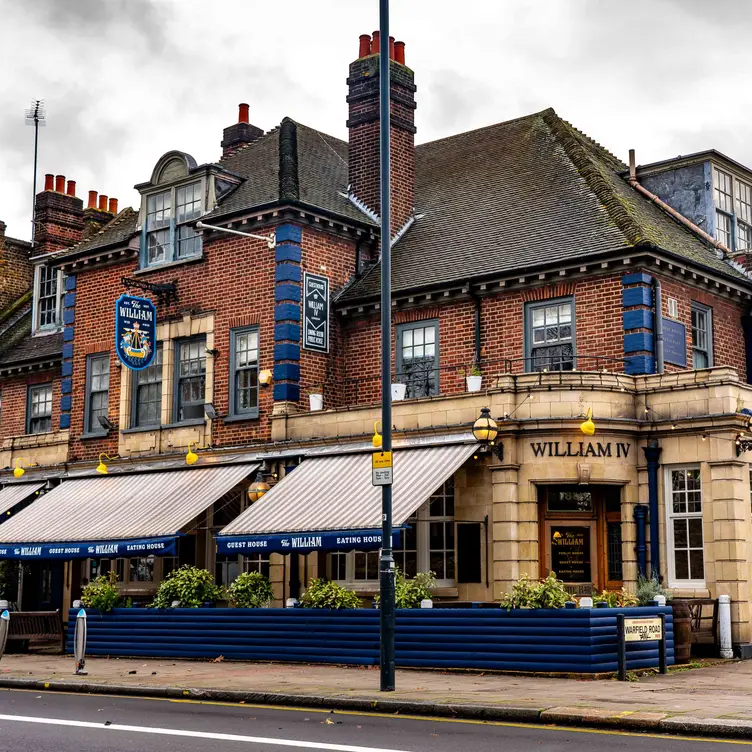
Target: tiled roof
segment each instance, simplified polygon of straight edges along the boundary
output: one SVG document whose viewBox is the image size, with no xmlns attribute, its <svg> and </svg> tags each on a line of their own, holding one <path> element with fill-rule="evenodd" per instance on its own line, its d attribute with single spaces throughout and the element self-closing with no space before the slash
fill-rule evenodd
<svg viewBox="0 0 752 752">
<path fill-rule="evenodd" d="M 54 258 L 62 258 L 81 254 L 104 247 L 116 245 L 127 242 L 136 232 L 138 221 L 138 212 L 128 207 L 119 212 L 111 221 L 90 237 L 77 244 L 54 253 Z"/>
<path fill-rule="evenodd" d="M 13 334 L 8 337 L 12 344 L 0 354 L 0 370 L 10 366 L 14 366 L 46 360 L 62 359 L 63 336 L 62 332 L 53 334 L 31 336 L 31 312 L 14 327 Z"/>
<path fill-rule="evenodd" d="M 648 244 L 723 274 L 750 282 L 746 276 L 719 257 L 716 251 L 634 189 L 619 175 L 627 166 L 550 110 L 416 147 L 416 221 L 392 251 L 392 283 L 394 291 L 439 285 L 474 277 L 501 275 L 552 263 L 578 259 Z M 373 297 L 380 293 L 380 265 L 376 265 L 339 295 L 341 301 Z"/>
</svg>

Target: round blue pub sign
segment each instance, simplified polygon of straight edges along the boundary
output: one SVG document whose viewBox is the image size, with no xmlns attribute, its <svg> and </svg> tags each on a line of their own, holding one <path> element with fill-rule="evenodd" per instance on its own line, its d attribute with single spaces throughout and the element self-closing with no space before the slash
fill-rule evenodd
<svg viewBox="0 0 752 752">
<path fill-rule="evenodd" d="M 146 368 L 152 363 L 154 357 L 156 337 L 156 309 L 151 300 L 123 294 L 116 302 L 115 337 L 117 355 L 121 362 L 130 369 L 139 370 Z"/>
</svg>

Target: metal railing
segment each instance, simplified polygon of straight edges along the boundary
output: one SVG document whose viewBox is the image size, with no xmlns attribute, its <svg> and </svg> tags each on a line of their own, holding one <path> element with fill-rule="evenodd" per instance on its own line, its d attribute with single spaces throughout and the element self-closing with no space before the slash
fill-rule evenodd
<svg viewBox="0 0 752 752">
<path fill-rule="evenodd" d="M 465 379 L 477 367 L 482 374 L 482 390 L 501 388 L 509 377 L 527 374 L 546 378 L 546 387 L 556 389 L 557 381 L 562 385 L 571 384 L 572 376 L 579 374 L 618 375 L 623 373 L 630 358 L 617 358 L 603 355 L 539 356 L 525 358 L 485 359 L 477 363 L 461 363 L 435 366 L 419 364 L 407 366 L 392 372 L 392 383 L 405 385 L 405 396 L 401 399 L 431 399 L 469 392 Z M 343 409 L 379 402 L 381 391 L 380 373 L 376 372 L 372 375 L 301 384 L 301 394 L 304 410 L 308 410 L 308 394 L 322 394 L 324 409 L 338 408 Z"/>
</svg>

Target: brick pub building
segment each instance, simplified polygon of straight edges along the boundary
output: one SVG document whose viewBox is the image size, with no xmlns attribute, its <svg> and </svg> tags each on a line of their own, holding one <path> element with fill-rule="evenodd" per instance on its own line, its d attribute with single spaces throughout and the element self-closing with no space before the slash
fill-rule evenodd
<svg viewBox="0 0 752 752">
<path fill-rule="evenodd" d="M 416 88 L 403 43 L 395 42 L 391 64 L 395 519 L 403 527 L 394 554 L 404 572 L 435 571 L 437 600 L 493 601 L 523 575 L 540 576 L 554 569 L 574 593 L 635 586 L 639 574 L 658 574 L 678 596 L 731 596 L 734 641 L 750 642 L 749 581 L 752 576 L 748 359 L 752 281 L 745 268 L 745 252 L 752 248 L 752 172 L 715 150 L 639 167 L 622 162 L 550 109 L 415 147 Z M 0 237 L 0 255 L 9 272 L 0 287 L 1 511 L 0 557 L 25 563 L 22 603 L 28 608 L 67 607 L 89 578 L 113 568 L 134 602 L 147 602 L 163 577 L 182 562 L 206 566 L 225 584 L 245 569 L 268 573 L 280 604 L 316 575 L 342 581 L 369 598 L 377 589 L 379 492 L 370 485 L 370 440 L 379 419 L 378 41 L 364 35 L 348 76 L 348 143 L 287 118 L 267 133 L 250 123 L 248 104 L 223 134 L 221 158 L 203 163 L 178 150 L 161 156 L 150 175 L 135 175 L 141 206 L 117 211 L 117 202 L 91 192 L 85 209 L 73 183 L 50 175 L 37 201 L 35 246 Z M 158 314 L 152 366 L 135 371 L 119 362 L 114 336 L 115 302 L 125 293 L 153 300 Z M 485 406 L 500 425 L 499 447 L 490 452 L 473 442 L 470 427 Z M 590 437 L 579 428 L 590 409 L 597 429 Z M 258 502 L 258 481 L 273 487 Z"/>
</svg>

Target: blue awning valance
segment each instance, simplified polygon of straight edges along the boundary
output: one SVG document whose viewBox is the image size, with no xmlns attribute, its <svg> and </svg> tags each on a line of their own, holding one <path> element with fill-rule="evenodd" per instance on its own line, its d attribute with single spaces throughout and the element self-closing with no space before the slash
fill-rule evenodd
<svg viewBox="0 0 752 752">
<path fill-rule="evenodd" d="M 67 542 L 36 544 L 0 544 L 0 559 L 12 559 L 27 560 L 50 559 L 66 560 L 92 558 L 112 558 L 155 555 L 160 556 L 174 556 L 177 552 L 177 536 L 153 538 L 135 540 L 123 540 L 80 542 L 71 543 Z"/>
<path fill-rule="evenodd" d="M 379 529 L 369 529 L 365 530 L 350 530 L 302 532 L 244 536 L 225 536 L 217 538 L 217 551 L 221 554 L 240 554 L 247 555 L 257 553 L 307 553 L 315 551 L 325 551 L 376 550 L 381 548 L 382 534 Z M 393 546 L 399 545 L 399 530 L 393 533 Z"/>
</svg>

